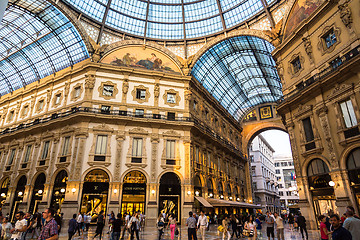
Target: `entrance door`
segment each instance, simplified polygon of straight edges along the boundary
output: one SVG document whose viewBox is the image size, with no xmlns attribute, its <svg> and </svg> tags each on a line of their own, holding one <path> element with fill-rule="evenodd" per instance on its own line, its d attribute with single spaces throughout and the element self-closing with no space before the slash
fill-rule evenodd
<svg viewBox="0 0 360 240">
<path fill-rule="evenodd" d="M 147 183 L 145 175 L 139 171 L 132 171 L 127 173 L 123 181 L 122 195 L 121 208 L 121 212 L 122 214 L 126 213 L 130 213 L 131 215 L 135 212 L 141 212 L 145 214 L 146 187 L 146 183 Z"/>
</svg>

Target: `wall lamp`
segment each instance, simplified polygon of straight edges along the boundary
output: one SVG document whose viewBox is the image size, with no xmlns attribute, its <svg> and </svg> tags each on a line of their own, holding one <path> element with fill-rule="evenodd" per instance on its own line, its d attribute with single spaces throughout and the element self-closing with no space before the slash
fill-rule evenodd
<svg viewBox="0 0 360 240">
<path fill-rule="evenodd" d="M 112 191 L 116 194 L 118 191 L 119 190 L 115 189 Z"/>
<path fill-rule="evenodd" d="M 151 190 L 151 193 L 154 194 L 155 194 L 155 190 Z"/>
<path fill-rule="evenodd" d="M 72 188 L 72 192 L 75 193 L 76 192 L 76 188 Z"/>
</svg>

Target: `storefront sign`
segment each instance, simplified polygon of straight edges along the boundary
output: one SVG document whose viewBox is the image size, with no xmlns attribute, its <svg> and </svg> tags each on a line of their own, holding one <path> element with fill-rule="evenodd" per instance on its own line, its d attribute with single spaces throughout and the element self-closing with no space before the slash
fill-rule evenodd
<svg viewBox="0 0 360 240">
<path fill-rule="evenodd" d="M 146 184 L 127 183 L 126 183 L 124 183 L 123 188 L 123 194 L 138 195 L 145 195 Z"/>
</svg>

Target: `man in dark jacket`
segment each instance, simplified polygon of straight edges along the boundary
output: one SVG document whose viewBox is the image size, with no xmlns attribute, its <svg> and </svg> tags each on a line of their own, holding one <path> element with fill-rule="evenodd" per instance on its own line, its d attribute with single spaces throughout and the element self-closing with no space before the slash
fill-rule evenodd
<svg viewBox="0 0 360 240">
<path fill-rule="evenodd" d="M 334 214 L 330 216 L 330 222 L 332 225 L 334 229 L 332 233 L 332 239 L 335 240 L 352 240 L 352 236 L 350 232 L 343 227 L 341 225 L 340 217 L 336 214 Z"/>
<path fill-rule="evenodd" d="M 77 229 L 77 223 L 76 219 L 77 215 L 75 214 L 73 214 L 73 218 L 69 221 L 68 236 L 68 240 L 71 240 Z"/>
<path fill-rule="evenodd" d="M 306 238 L 307 240 L 308 238 L 308 233 L 306 227 L 306 218 L 305 220 L 304 215 L 303 217 L 300 211 L 298 214 L 297 222 L 301 232 L 303 240 L 304 238 L 304 232 L 305 230 Z"/>
</svg>

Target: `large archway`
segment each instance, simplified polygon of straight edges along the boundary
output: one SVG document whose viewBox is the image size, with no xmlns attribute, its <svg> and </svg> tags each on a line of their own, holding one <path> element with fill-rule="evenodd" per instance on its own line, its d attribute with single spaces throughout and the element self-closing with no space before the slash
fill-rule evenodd
<svg viewBox="0 0 360 240">
<path fill-rule="evenodd" d="M 146 192 L 146 187 L 147 181 L 145 175 L 139 171 L 131 171 L 125 175 L 123 182 L 122 194 L 121 209 L 121 214 L 129 213 L 131 216 L 135 212 L 139 211 L 145 214 Z"/>
<path fill-rule="evenodd" d="M 33 191 L 32 192 L 30 204 L 29 208 L 29 212 L 33 214 L 38 211 L 39 204 L 42 200 L 43 196 L 44 186 L 46 179 L 46 177 L 44 173 L 42 173 L 38 175 L 34 183 Z"/>
<path fill-rule="evenodd" d="M 179 221 L 180 218 L 181 220 L 180 204 L 181 206 L 181 181 L 178 175 L 172 172 L 168 172 L 163 175 L 162 176 L 160 180 L 159 193 L 159 213 L 164 213 L 168 215 L 173 213 Z"/>
<path fill-rule="evenodd" d="M 354 148 L 349 154 L 347 158 L 346 165 L 346 167 L 348 171 L 349 180 L 352 192 L 355 199 L 357 206 L 359 212 L 360 208 L 360 159 L 360 148 Z"/>
<path fill-rule="evenodd" d="M 0 212 L 2 209 L 2 207 L 6 201 L 8 190 L 8 188 L 10 184 L 10 180 L 8 177 L 4 179 L 1 185 L 0 192 Z"/>
<path fill-rule="evenodd" d="M 13 201 L 10 212 L 10 221 L 13 222 L 14 220 L 15 213 L 18 211 L 20 203 L 22 203 L 24 195 L 25 187 L 27 183 L 27 179 L 25 175 L 24 175 L 20 177 L 17 183 L 17 184 Z"/>
<path fill-rule="evenodd" d="M 67 180 L 68 180 L 68 175 L 66 171 L 65 170 L 61 170 L 57 175 L 54 182 L 52 198 L 51 199 L 50 207 L 56 210 L 56 211 L 61 210 L 61 207 L 65 197 Z"/>
<path fill-rule="evenodd" d="M 109 180 L 110 182 L 109 176 L 104 170 L 96 169 L 91 171 L 86 175 L 84 180 L 83 187 L 81 205 L 80 211 L 83 213 L 90 214 L 91 216 L 95 216 L 93 219 L 97 217 L 101 210 L 106 211 L 107 207 L 107 203 L 109 188 Z"/>
</svg>

